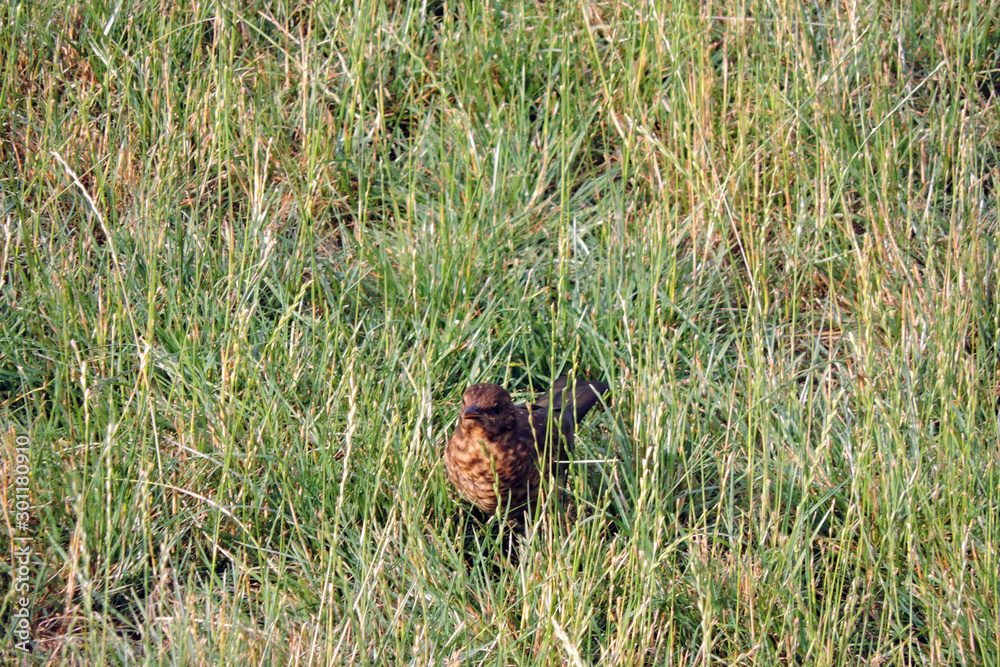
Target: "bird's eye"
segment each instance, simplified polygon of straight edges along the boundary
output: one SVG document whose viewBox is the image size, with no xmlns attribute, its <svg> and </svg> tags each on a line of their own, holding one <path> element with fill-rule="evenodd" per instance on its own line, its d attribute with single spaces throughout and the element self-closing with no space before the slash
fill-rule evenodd
<svg viewBox="0 0 1000 667">
<path fill-rule="evenodd" d="M 504 411 L 502 406 L 498 405 L 493 410 L 495 414 L 500 414 Z"/>
</svg>

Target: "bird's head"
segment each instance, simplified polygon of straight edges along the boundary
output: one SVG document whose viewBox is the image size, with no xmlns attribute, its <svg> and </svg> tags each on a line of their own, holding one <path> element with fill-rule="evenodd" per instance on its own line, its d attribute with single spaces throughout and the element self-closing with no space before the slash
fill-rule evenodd
<svg viewBox="0 0 1000 667">
<path fill-rule="evenodd" d="M 464 393 L 461 417 L 461 428 L 467 433 L 471 434 L 480 429 L 490 435 L 500 434 L 514 428 L 516 424 L 516 415 L 513 402 L 508 392 L 496 384 L 480 383 L 468 387 Z"/>
</svg>

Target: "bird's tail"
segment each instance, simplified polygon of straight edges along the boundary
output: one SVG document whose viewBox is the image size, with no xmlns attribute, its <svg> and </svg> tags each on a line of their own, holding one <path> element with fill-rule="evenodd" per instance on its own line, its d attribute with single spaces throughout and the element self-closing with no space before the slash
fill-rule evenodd
<svg viewBox="0 0 1000 667">
<path fill-rule="evenodd" d="M 609 390 L 608 384 L 602 382 L 585 380 L 576 380 L 572 391 L 568 391 L 568 380 L 566 376 L 562 376 L 553 383 L 550 392 L 542 395 L 535 401 L 534 405 L 541 408 L 547 408 L 551 411 L 561 413 L 563 419 L 573 417 L 577 423 L 592 409 Z"/>
</svg>

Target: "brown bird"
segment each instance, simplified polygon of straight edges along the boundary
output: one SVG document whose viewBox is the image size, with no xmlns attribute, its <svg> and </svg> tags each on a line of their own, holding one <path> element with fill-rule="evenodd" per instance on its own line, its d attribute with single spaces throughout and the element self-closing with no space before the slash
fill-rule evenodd
<svg viewBox="0 0 1000 667">
<path fill-rule="evenodd" d="M 444 461 L 451 480 L 461 494 L 486 513 L 525 508 L 535 503 L 542 480 L 573 446 L 576 425 L 608 390 L 608 385 L 600 382 L 576 381 L 574 390 L 568 390 L 566 377 L 555 380 L 551 390 L 530 405 L 515 405 L 508 392 L 498 385 L 486 383 L 471 385 L 464 393 L 460 421 L 445 449 Z M 566 468 L 565 464 L 555 467 L 561 477 Z"/>
</svg>

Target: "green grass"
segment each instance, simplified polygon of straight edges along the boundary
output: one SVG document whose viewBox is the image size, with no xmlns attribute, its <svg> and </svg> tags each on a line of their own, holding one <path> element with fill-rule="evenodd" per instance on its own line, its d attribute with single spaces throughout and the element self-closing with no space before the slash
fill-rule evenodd
<svg viewBox="0 0 1000 667">
<path fill-rule="evenodd" d="M 265 3 L 6 3 L 0 6 L 0 421 L 3 469 L 2 659 L 30 664 L 1000 665 L 1000 246 L 996 195 L 1000 173 L 1000 2 L 835 3 L 379 2 Z M 444 474 L 440 458 L 467 383 L 495 380 L 524 398 L 567 371 L 612 384 L 612 406 L 587 417 L 567 484 L 578 522 L 551 504 L 510 558 L 499 525 L 475 526 Z M 34 654 L 14 648 L 11 536 L 33 536 L 29 604 Z M 14 525 L 15 437 L 29 438 L 33 503 L 27 532 Z"/>
</svg>

